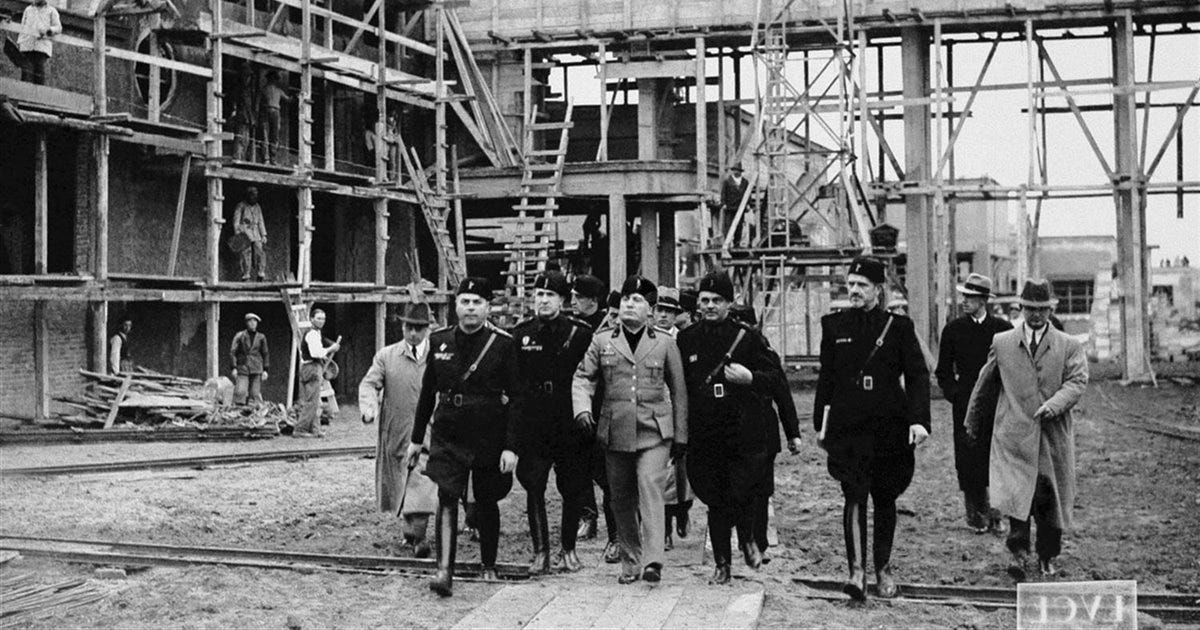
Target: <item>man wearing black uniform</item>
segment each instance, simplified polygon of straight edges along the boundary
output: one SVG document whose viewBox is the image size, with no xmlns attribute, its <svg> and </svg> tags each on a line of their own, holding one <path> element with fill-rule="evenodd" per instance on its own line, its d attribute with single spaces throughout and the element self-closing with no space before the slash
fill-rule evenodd
<svg viewBox="0 0 1200 630">
<path fill-rule="evenodd" d="M 769 548 L 768 534 L 770 511 L 770 499 L 774 492 L 774 469 L 776 457 L 783 450 L 779 431 L 781 426 L 787 439 L 789 452 L 798 454 L 801 444 L 798 414 L 785 374 L 777 383 L 771 394 L 762 400 L 763 412 L 768 416 L 764 426 L 767 451 L 767 464 L 764 468 L 762 481 L 753 505 L 754 515 L 754 540 L 760 551 L 764 565 L 770 562 L 767 552 Z M 760 333 L 753 307 L 735 304 L 730 311 L 730 317 L 749 326 L 762 337 L 762 342 L 773 363 L 783 365 L 780 357 L 771 347 L 768 340 Z"/>
<path fill-rule="evenodd" d="M 849 577 L 843 590 L 856 601 L 866 597 L 866 513 L 868 496 L 874 502 L 874 563 L 879 597 L 894 598 L 898 591 L 889 566 L 896 524 L 896 500 L 910 484 L 914 470 L 914 447 L 927 439 L 930 425 L 929 375 L 911 319 L 884 311 L 880 301 L 885 281 L 885 266 L 875 258 L 861 257 L 852 262 L 846 279 L 851 309 L 823 317 L 819 375 L 813 417 L 819 443 L 828 453 L 828 472 L 841 486 L 844 497 L 843 522 Z"/>
<path fill-rule="evenodd" d="M 991 278 L 973 272 L 964 284 L 956 288 L 963 297 L 963 316 L 948 323 L 943 330 L 935 376 L 946 399 L 952 404 L 955 465 L 960 489 L 963 493 L 967 524 L 977 533 L 984 533 L 991 529 L 1001 533 L 1006 529 L 1004 520 L 991 508 L 988 495 L 991 424 L 985 425 L 978 441 L 973 441 L 967 436 L 964 422 L 972 390 L 987 359 L 994 335 L 1012 329 L 1012 324 L 992 316 L 988 305 L 992 284 Z"/>
<path fill-rule="evenodd" d="M 690 438 L 688 476 L 695 494 L 708 506 L 708 524 L 716 567 L 711 582 L 724 585 L 730 581 L 731 531 L 735 525 L 746 564 L 755 570 L 761 566 L 761 554 L 753 538 L 754 520 L 753 503 L 759 491 L 767 461 L 764 398 L 770 397 L 782 375 L 781 365 L 771 359 L 760 335 L 744 324 L 728 317 L 734 296 L 732 282 L 724 272 L 711 272 L 700 281 L 698 302 L 701 318 L 698 323 L 679 333 L 678 339 L 689 399 L 694 402 L 689 416 Z"/>
<path fill-rule="evenodd" d="M 571 288 L 571 295 L 575 305 L 576 317 L 587 323 L 594 331 L 599 329 L 607 316 L 607 310 L 603 301 L 606 296 L 603 282 L 594 276 L 584 274 L 576 277 Z"/>
<path fill-rule="evenodd" d="M 524 413 L 518 438 L 520 461 L 516 471 L 517 479 L 526 490 L 528 519 L 534 552 L 529 574 L 538 575 L 550 572 L 550 540 L 545 499 L 545 492 L 550 470 L 554 468 L 557 488 L 562 499 L 561 528 L 561 549 L 557 558 L 560 568 L 573 572 L 583 568 L 575 548 L 584 494 L 591 483 L 588 458 L 591 452 L 591 438 L 574 424 L 571 394 L 573 374 L 592 340 L 592 329 L 584 321 L 562 313 L 563 302 L 570 297 L 569 282 L 560 271 L 547 271 L 537 276 L 534 283 L 533 304 L 535 316 L 519 323 L 511 330 L 518 349 L 518 361 Z"/>
<path fill-rule="evenodd" d="M 512 489 L 512 473 L 518 465 L 517 440 L 521 403 L 516 352 L 511 335 L 486 324 L 490 293 L 486 278 L 468 277 L 461 282 L 456 293 L 457 325 L 433 332 L 430 339 L 430 352 L 417 406 L 408 461 L 416 461 L 431 417 L 436 413 L 425 474 L 438 485 L 438 511 L 436 515 L 436 538 L 438 571 L 429 588 L 445 598 L 451 595 L 456 547 L 457 510 L 468 484 L 473 489 L 484 579 L 494 579 L 500 521 L 497 503 Z"/>
</svg>

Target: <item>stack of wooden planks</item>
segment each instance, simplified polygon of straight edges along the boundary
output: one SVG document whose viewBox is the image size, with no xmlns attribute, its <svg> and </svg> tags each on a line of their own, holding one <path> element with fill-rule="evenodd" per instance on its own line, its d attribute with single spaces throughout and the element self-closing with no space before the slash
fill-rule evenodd
<svg viewBox="0 0 1200 630">
<path fill-rule="evenodd" d="M 286 419 L 286 411 L 282 405 L 271 403 L 259 403 L 246 406 L 232 406 L 223 401 L 216 387 L 201 380 L 156 372 L 140 367 L 133 371 L 112 375 L 80 370 L 87 383 L 77 395 L 54 398 L 76 412 L 62 415 L 56 419 L 67 425 L 80 428 L 101 426 L 108 429 L 118 422 L 139 425 L 186 427 L 225 427 L 252 428 L 275 426 Z"/>
<path fill-rule="evenodd" d="M 86 580 L 74 579 L 47 585 L 38 583 L 30 574 L 7 574 L 0 578 L 0 628 L 27 626 L 33 621 L 53 616 L 62 611 L 96 602 L 104 597 L 105 593 Z"/>
</svg>

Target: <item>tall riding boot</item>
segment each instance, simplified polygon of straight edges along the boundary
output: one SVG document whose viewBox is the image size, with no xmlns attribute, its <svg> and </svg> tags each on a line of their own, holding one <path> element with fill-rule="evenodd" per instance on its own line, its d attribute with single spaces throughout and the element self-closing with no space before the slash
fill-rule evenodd
<svg viewBox="0 0 1200 630">
<path fill-rule="evenodd" d="M 897 520 L 897 513 L 895 501 L 881 501 L 876 497 L 874 504 L 874 537 L 873 561 L 877 576 L 877 588 L 880 598 L 894 598 L 898 593 L 898 588 L 891 574 L 890 557 L 892 551 Z"/>
<path fill-rule="evenodd" d="M 750 568 L 756 570 L 760 569 L 762 565 L 761 552 L 754 538 L 754 513 L 751 505 L 746 505 L 738 509 L 736 527 L 739 543 L 746 565 Z"/>
<path fill-rule="evenodd" d="M 529 568 L 529 575 L 534 576 L 550 573 L 549 540 L 547 518 L 544 498 L 531 493 L 527 497 L 527 513 L 533 547 L 534 555 Z"/>
<path fill-rule="evenodd" d="M 456 500 L 445 502 L 440 502 L 435 521 L 435 542 L 437 549 L 438 570 L 435 577 L 429 584 L 430 589 L 442 597 L 448 597 L 452 595 L 452 584 L 453 580 L 457 538 L 456 531 L 458 515 L 458 504 Z"/>
<path fill-rule="evenodd" d="M 849 577 L 843 588 L 843 592 L 849 595 L 852 599 L 862 601 L 866 599 L 866 580 L 865 563 L 866 541 L 866 518 L 865 501 L 860 503 L 848 498 L 844 506 L 843 523 L 847 559 L 849 567 Z"/>
<path fill-rule="evenodd" d="M 495 502 L 486 503 L 476 502 L 476 518 L 479 534 L 481 566 L 481 579 L 497 579 L 496 568 L 500 529 L 500 516 L 498 507 Z M 543 515 L 542 523 L 546 522 Z"/>
<path fill-rule="evenodd" d="M 715 568 L 709 583 L 721 585 L 728 584 L 731 578 L 730 569 L 732 552 L 730 539 L 731 529 L 729 520 L 719 509 L 709 508 L 708 515 L 709 534 L 712 543 L 713 557 Z"/>
</svg>

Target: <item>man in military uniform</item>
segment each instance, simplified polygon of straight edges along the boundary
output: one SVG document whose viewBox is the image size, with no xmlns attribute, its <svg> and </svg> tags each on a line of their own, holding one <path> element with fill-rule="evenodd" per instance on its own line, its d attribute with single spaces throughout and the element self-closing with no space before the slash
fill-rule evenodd
<svg viewBox="0 0 1200 630">
<path fill-rule="evenodd" d="M 599 329 L 607 316 L 607 310 L 604 306 L 603 301 L 606 296 L 603 281 L 593 276 L 584 274 L 576 277 L 572 285 L 571 293 L 575 306 L 576 316 L 588 324 L 594 331 Z"/>
<path fill-rule="evenodd" d="M 684 330 L 694 325 L 698 306 L 698 292 L 693 289 L 683 289 L 680 293 L 680 305 L 683 311 L 676 320 L 676 327 L 680 330 Z"/>
<path fill-rule="evenodd" d="M 460 283 L 455 298 L 458 325 L 437 330 L 430 336 L 430 353 L 417 405 L 408 459 L 413 462 L 419 456 L 427 427 L 436 410 L 425 474 L 438 485 L 438 511 L 435 518 L 438 571 L 429 588 L 445 598 L 452 594 L 458 505 L 470 482 L 474 495 L 484 578 L 495 578 L 500 519 L 497 503 L 511 491 L 512 475 L 518 464 L 517 439 L 522 393 L 519 386 L 516 352 L 511 335 L 486 324 L 491 292 L 485 279 L 469 276 Z"/>
<path fill-rule="evenodd" d="M 1012 329 L 1012 324 L 991 315 L 988 301 L 991 295 L 992 280 L 980 274 L 973 273 L 956 289 L 963 297 L 963 315 L 947 324 L 942 333 L 935 376 L 945 397 L 952 404 L 955 464 L 959 486 L 963 493 L 966 523 L 977 533 L 984 533 L 991 529 L 1001 533 L 1005 528 L 999 512 L 991 509 L 988 494 L 989 455 L 991 443 L 991 424 L 986 425 L 980 440 L 974 441 L 967 436 L 964 422 L 972 391 L 982 368 L 986 362 L 995 334 Z"/>
<path fill-rule="evenodd" d="M 663 545 L 665 533 L 663 493 L 669 460 L 681 456 L 687 445 L 687 395 L 679 352 L 674 339 L 663 331 L 647 324 L 656 298 L 656 285 L 637 275 L 628 279 L 621 288 L 620 325 L 595 334 L 573 380 L 573 405 L 576 421 L 583 428 L 596 431 L 596 438 L 605 450 L 607 478 L 618 533 L 623 570 L 618 583 L 627 584 L 640 579 L 659 582 L 665 558 Z M 598 419 L 593 417 L 593 397 L 603 397 Z M 603 383 L 603 395 L 597 392 Z"/>
<path fill-rule="evenodd" d="M 898 591 L 889 565 L 896 524 L 896 500 L 910 484 L 914 469 L 914 448 L 928 437 L 930 425 L 929 375 L 911 319 L 886 312 L 880 304 L 885 281 L 885 266 L 875 258 L 861 257 L 852 262 L 846 279 L 851 309 L 822 317 L 819 378 L 815 397 L 813 418 L 820 445 L 828 452 L 828 472 L 841 486 L 844 497 L 843 526 L 850 575 L 842 590 L 856 600 L 866 599 L 866 513 L 868 496 L 874 503 L 874 559 L 879 597 L 894 598 Z"/>
<path fill-rule="evenodd" d="M 524 415 L 518 440 L 521 447 L 516 477 L 526 491 L 528 519 L 534 551 L 530 572 L 533 576 L 550 572 L 550 533 L 546 512 L 545 493 L 550 469 L 554 469 L 557 488 L 562 499 L 561 530 L 561 549 L 557 558 L 560 568 L 572 572 L 583 568 L 575 549 L 584 494 L 591 483 L 588 458 L 591 453 L 591 437 L 574 424 L 571 397 L 572 376 L 592 339 L 592 329 L 583 321 L 562 312 L 563 302 L 570 297 L 570 284 L 560 271 L 547 271 L 537 276 L 534 283 L 533 306 L 535 316 L 518 323 L 511 331 L 516 342 Z"/>
<path fill-rule="evenodd" d="M 725 585 L 730 579 L 732 529 L 736 527 L 745 563 L 756 570 L 761 566 L 761 554 L 753 538 L 754 520 L 753 503 L 759 492 L 767 462 L 766 441 L 768 417 L 762 401 L 771 395 L 783 375 L 780 365 L 772 360 L 760 335 L 748 326 L 729 317 L 734 295 L 732 282 L 724 272 L 710 272 L 700 281 L 698 302 L 701 319 L 697 324 L 680 333 L 679 343 L 691 406 L 690 415 L 689 480 L 698 498 L 708 506 L 708 522 L 715 566 L 711 582 Z"/>
<path fill-rule="evenodd" d="M 801 444 L 798 413 L 784 372 L 771 394 L 762 398 L 763 411 L 768 417 L 763 427 L 766 432 L 767 462 L 754 504 L 754 539 L 760 551 L 763 565 L 770 563 L 768 551 L 770 545 L 768 538 L 770 511 L 770 499 L 774 492 L 774 475 L 775 461 L 782 448 L 780 433 L 781 425 L 790 453 L 798 454 Z M 762 334 L 753 307 L 735 304 L 731 307 L 729 317 L 746 324 L 762 337 L 762 341 L 772 362 L 782 367 L 782 360 Z"/>
</svg>

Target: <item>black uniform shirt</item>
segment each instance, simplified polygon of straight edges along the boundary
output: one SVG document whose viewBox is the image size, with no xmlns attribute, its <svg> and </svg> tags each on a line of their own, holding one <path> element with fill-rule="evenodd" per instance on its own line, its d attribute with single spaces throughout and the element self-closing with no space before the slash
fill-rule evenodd
<svg viewBox="0 0 1200 630">
<path fill-rule="evenodd" d="M 764 447 L 768 430 L 765 425 L 775 426 L 775 415 L 767 414 L 763 404 L 774 395 L 782 375 L 781 365 L 770 354 L 760 334 L 743 323 L 728 318 L 721 322 L 711 323 L 704 320 L 678 333 L 678 340 L 689 397 L 689 422 L 690 444 L 695 448 L 703 449 L 708 442 L 728 442 L 743 449 L 756 451 Z M 738 363 L 749 369 L 753 377 L 750 385 L 729 384 L 724 375 L 724 365 L 728 363 Z M 745 333 L 729 360 L 724 359 L 740 330 Z M 712 379 L 707 378 L 716 369 Z"/>
<path fill-rule="evenodd" d="M 516 432 L 521 402 L 516 355 L 512 337 L 506 332 L 485 324 L 475 332 L 467 333 L 457 326 L 443 328 L 431 334 L 429 355 L 416 410 L 412 439 L 413 443 L 421 443 L 436 406 L 438 426 L 460 439 L 488 450 L 516 450 Z M 463 376 L 478 358 L 492 335 L 494 340 L 475 371 L 464 381 Z M 453 404 L 457 394 L 465 403 L 460 407 Z"/>
<path fill-rule="evenodd" d="M 911 318 L 890 314 L 878 307 L 867 311 L 857 308 L 824 316 L 821 321 L 820 370 L 814 404 L 813 427 L 819 432 L 825 405 L 830 407 L 830 425 L 827 430 L 827 440 L 873 432 L 875 437 L 892 445 L 907 444 L 908 426 L 918 424 L 930 430 L 930 390 L 929 373 Z M 867 359 L 890 317 L 894 320 L 882 345 L 867 364 Z"/>
<path fill-rule="evenodd" d="M 524 320 L 511 329 L 517 349 L 521 389 L 525 393 L 524 408 L 527 414 L 542 416 L 546 415 L 571 417 L 571 389 L 573 376 L 592 339 L 592 329 L 584 321 L 565 314 L 561 314 L 550 320 L 544 320 L 536 317 Z"/>
</svg>

